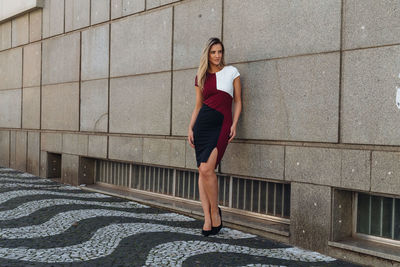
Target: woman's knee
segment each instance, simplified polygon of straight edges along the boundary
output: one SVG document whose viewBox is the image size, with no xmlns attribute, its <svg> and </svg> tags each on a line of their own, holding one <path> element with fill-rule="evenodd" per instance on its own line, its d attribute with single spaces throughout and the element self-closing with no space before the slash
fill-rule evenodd
<svg viewBox="0 0 400 267">
<path fill-rule="evenodd" d="M 203 178 L 207 178 L 209 177 L 213 174 L 214 170 L 211 166 L 205 164 L 201 164 L 199 168 L 199 172 L 200 176 L 205 177 Z"/>
</svg>

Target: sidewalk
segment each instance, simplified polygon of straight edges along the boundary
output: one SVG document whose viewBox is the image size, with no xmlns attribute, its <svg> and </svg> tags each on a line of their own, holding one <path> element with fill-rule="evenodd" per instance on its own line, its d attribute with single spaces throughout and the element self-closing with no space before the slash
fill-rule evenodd
<svg viewBox="0 0 400 267">
<path fill-rule="evenodd" d="M 76 187 L 63 185 L 56 182 L 6 168 L 0 168 L 0 266 L 357 266 L 316 253 L 285 245 L 254 235 L 223 227 L 219 235 L 205 238 L 200 233 L 202 222 L 193 218 L 98 193 L 86 192 Z"/>
</svg>

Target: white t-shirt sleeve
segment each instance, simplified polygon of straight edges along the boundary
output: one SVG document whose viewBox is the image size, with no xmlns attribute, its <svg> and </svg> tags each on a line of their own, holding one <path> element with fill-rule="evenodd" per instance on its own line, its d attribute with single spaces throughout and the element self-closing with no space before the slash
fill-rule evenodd
<svg viewBox="0 0 400 267">
<path fill-rule="evenodd" d="M 233 80 L 237 78 L 239 75 L 240 77 L 240 74 L 237 69 L 237 68 L 232 66 L 233 78 Z"/>
</svg>

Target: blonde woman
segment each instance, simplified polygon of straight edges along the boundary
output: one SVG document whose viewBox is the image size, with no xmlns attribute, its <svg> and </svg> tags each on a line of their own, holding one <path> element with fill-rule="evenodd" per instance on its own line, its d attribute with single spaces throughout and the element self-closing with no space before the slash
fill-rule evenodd
<svg viewBox="0 0 400 267">
<path fill-rule="evenodd" d="M 225 65 L 224 56 L 224 47 L 221 41 L 217 38 L 210 38 L 206 44 L 202 52 L 200 63 L 195 80 L 196 98 L 196 104 L 192 114 L 188 132 L 188 142 L 195 149 L 197 165 L 199 172 L 199 189 L 200 197 L 204 214 L 204 224 L 201 232 L 205 236 L 218 234 L 222 226 L 221 210 L 218 206 L 218 181 L 214 170 L 221 160 L 228 144 L 235 137 L 237 124 L 242 108 L 240 79 L 238 70 L 234 67 Z M 234 111 L 232 120 L 232 100 L 234 100 Z"/>
</svg>

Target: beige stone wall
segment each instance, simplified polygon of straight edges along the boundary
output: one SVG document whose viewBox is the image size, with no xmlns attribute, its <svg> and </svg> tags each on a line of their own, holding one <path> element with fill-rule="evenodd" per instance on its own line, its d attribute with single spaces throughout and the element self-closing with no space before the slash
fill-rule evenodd
<svg viewBox="0 0 400 267">
<path fill-rule="evenodd" d="M 240 69 L 243 90 L 243 112 L 239 122 L 237 139 L 229 145 L 219 169 L 222 173 L 288 182 L 292 184 L 291 242 L 308 247 L 316 239 L 322 238 L 319 248 L 326 248 L 331 226 L 331 190 L 335 188 L 400 196 L 400 111 L 395 105 L 395 87 L 400 84 L 400 5 L 399 1 L 352 0 L 300 1 L 278 0 L 136 0 L 44 0 L 44 7 L 0 24 L 0 164 L 46 176 L 46 152 L 60 153 L 65 161 L 63 175 L 72 175 L 67 182 L 76 179 L 80 156 L 195 169 L 194 151 L 186 144 L 187 128 L 195 100 L 194 79 L 203 43 L 211 36 L 221 37 L 226 47 L 226 61 Z M 312 230 L 303 218 L 311 217 L 320 215 L 321 236 L 310 237 L 302 244 L 302 229 Z M 322 214 L 307 205 L 325 208 Z"/>
</svg>

